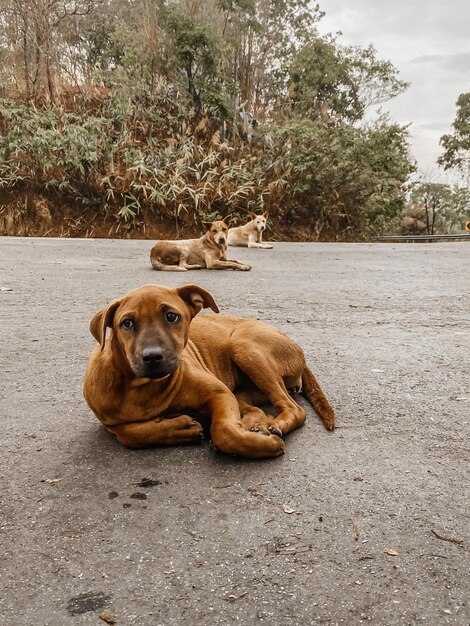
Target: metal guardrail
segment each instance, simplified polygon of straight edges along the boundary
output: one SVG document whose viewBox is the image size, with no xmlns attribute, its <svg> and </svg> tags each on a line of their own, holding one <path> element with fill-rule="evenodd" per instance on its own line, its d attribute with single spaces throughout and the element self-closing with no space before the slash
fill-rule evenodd
<svg viewBox="0 0 470 626">
<path fill-rule="evenodd" d="M 462 240 L 466 240 L 470 241 L 470 233 L 462 233 L 460 234 L 434 235 L 394 235 L 377 237 L 373 238 L 373 241 L 380 242 L 422 242 L 441 241 Z"/>
</svg>

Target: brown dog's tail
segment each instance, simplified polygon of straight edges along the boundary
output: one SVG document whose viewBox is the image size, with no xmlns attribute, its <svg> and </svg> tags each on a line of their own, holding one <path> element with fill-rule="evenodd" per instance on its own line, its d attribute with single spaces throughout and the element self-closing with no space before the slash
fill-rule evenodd
<svg viewBox="0 0 470 626">
<path fill-rule="evenodd" d="M 302 393 L 308 400 L 315 410 L 320 416 L 325 426 L 329 430 L 333 430 L 335 426 L 335 416 L 334 411 L 327 399 L 314 375 L 310 369 L 306 366 L 302 374 Z"/>
</svg>

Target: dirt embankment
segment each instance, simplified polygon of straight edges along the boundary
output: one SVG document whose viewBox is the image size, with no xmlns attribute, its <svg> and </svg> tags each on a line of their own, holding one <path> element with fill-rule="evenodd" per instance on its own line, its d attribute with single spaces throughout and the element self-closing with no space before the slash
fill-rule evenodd
<svg viewBox="0 0 470 626">
<path fill-rule="evenodd" d="M 88 238 L 161 239 L 199 236 L 205 231 L 201 220 L 195 220 L 193 215 L 189 214 L 178 217 L 172 217 L 163 212 L 159 215 L 147 215 L 137 214 L 134 218 L 126 220 L 115 211 L 104 210 L 101 206 L 90 207 L 76 206 L 62 202 L 58 197 L 50 198 L 45 195 L 38 195 L 30 192 L 14 195 L 10 192 L 0 192 L 0 236 L 59 237 Z M 315 241 L 319 239 L 318 234 L 310 224 L 299 223 L 294 225 L 278 222 L 273 215 L 268 224 L 267 238 L 279 241 Z M 246 220 L 237 218 L 237 225 Z"/>
</svg>

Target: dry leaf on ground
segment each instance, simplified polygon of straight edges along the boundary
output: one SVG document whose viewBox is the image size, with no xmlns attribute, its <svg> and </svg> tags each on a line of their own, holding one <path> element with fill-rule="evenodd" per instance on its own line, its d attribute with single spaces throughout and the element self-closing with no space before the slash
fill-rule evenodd
<svg viewBox="0 0 470 626">
<path fill-rule="evenodd" d="M 399 551 L 391 549 L 386 549 L 385 548 L 384 553 L 391 556 L 397 556 L 401 553 Z"/>
<path fill-rule="evenodd" d="M 283 506 L 283 511 L 288 514 L 292 514 L 296 512 L 296 510 L 292 508 L 285 504 Z"/>
<path fill-rule="evenodd" d="M 110 624 L 112 625 L 116 623 L 115 619 L 105 611 L 102 612 L 98 614 L 99 618 L 108 624 Z"/>
</svg>

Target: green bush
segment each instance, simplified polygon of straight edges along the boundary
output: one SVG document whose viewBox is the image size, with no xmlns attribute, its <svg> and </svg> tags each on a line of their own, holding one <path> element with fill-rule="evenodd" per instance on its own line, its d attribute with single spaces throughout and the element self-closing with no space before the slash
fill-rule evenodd
<svg viewBox="0 0 470 626">
<path fill-rule="evenodd" d="M 383 232 L 401 213 L 404 202 L 402 186 L 411 169 L 406 154 L 406 130 L 383 119 L 370 126 L 358 128 L 342 124 L 329 125 L 321 121 L 306 120 L 262 129 L 252 143 L 241 140 L 234 131 L 225 140 L 211 115 L 203 115 L 197 123 L 186 120 L 176 100 L 169 114 L 163 88 L 151 101 L 145 92 L 124 97 L 118 91 L 102 102 L 94 112 L 67 113 L 57 109 L 42 110 L 0 100 L 0 187 L 44 193 L 60 198 L 73 206 L 92 206 L 104 215 L 113 214 L 130 223 L 139 214 L 139 220 L 150 221 L 158 215 L 194 224 L 210 216 L 234 213 L 242 216 L 248 211 L 268 208 L 286 228 L 304 225 L 310 237 L 349 239 Z"/>
</svg>

